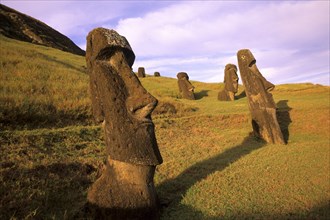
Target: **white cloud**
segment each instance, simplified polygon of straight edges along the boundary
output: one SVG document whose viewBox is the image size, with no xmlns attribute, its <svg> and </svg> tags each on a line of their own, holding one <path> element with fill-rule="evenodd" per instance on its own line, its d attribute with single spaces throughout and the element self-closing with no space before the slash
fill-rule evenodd
<svg viewBox="0 0 330 220">
<path fill-rule="evenodd" d="M 210 2 L 183 2 L 145 15 L 145 16 L 120 20 L 116 29 L 129 40 L 137 56 L 137 64 L 153 69 L 164 69 L 171 71 L 170 76 L 179 71 L 187 71 L 191 79 L 206 81 L 223 78 L 223 71 L 218 67 L 224 67 L 226 63 L 237 63 L 236 53 L 239 49 L 248 48 L 253 52 L 257 60 L 258 65 L 265 77 L 277 83 L 301 73 L 312 74 L 316 71 L 329 74 L 329 44 L 328 40 L 329 34 L 329 2 L 278 2 L 257 4 L 237 2 Z M 205 57 L 204 61 L 187 63 L 186 61 L 195 57 Z M 167 57 L 176 57 L 174 61 L 168 62 Z M 302 51 L 315 50 L 314 54 Z M 158 57 L 156 66 L 153 57 Z M 315 81 L 312 76 L 309 81 Z M 216 61 L 210 57 L 217 57 Z"/>
<path fill-rule="evenodd" d="M 236 54 L 239 49 L 249 48 L 255 56 L 261 73 L 268 79 L 274 83 L 296 80 L 300 82 L 303 80 L 325 84 L 329 84 L 329 1 L 218 1 L 172 1 L 168 2 L 130 1 L 19 1 L 2 1 L 7 5 L 43 21 L 68 36 L 84 49 L 86 34 L 93 28 L 101 26 L 117 30 L 122 35 L 128 39 L 137 57 L 134 67 L 143 66 L 150 71 L 163 71 L 164 75 L 175 77 L 177 72 L 186 71 L 192 80 L 209 82 L 214 80 L 223 81 L 223 68 L 228 63 L 237 64 Z"/>
</svg>

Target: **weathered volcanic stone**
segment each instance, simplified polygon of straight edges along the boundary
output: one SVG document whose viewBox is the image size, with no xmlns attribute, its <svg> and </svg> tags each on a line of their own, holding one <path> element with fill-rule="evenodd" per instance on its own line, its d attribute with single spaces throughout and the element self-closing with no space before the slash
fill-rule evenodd
<svg viewBox="0 0 330 220">
<path fill-rule="evenodd" d="M 285 144 L 282 133 L 277 120 L 276 115 L 276 106 L 272 96 L 269 91 L 273 90 L 275 86 L 264 78 L 259 71 L 256 65 L 256 60 L 251 52 L 247 48 L 242 50 L 238 51 L 237 55 L 239 68 L 242 81 L 245 88 L 245 91 L 248 98 L 249 107 L 252 117 L 252 122 L 253 130 L 255 134 L 269 143 Z"/>
<path fill-rule="evenodd" d="M 146 76 L 145 73 L 145 68 L 143 67 L 139 67 L 138 70 L 138 77 L 143 78 Z"/>
<path fill-rule="evenodd" d="M 105 137 L 107 158 L 106 165 L 101 177 L 90 187 L 88 194 L 88 202 L 101 219 L 155 219 L 159 218 L 157 199 L 153 181 L 155 167 L 163 162 L 159 151 L 154 130 L 154 125 L 151 119 L 151 114 L 157 104 L 157 99 L 147 92 L 131 69 L 135 56 L 127 40 L 114 31 L 102 28 L 96 28 L 87 35 L 87 44 L 86 57 L 88 72 L 90 76 L 90 86 L 92 98 L 93 113 L 97 122 L 103 122 Z"/>
<path fill-rule="evenodd" d="M 218 100 L 223 101 L 234 101 L 235 97 L 236 92 L 237 94 L 238 88 L 238 80 L 237 69 L 236 65 L 232 64 L 228 64 L 225 66 L 224 77 L 224 82 L 225 86 L 223 90 L 219 92 L 218 96 Z"/>
<path fill-rule="evenodd" d="M 178 85 L 180 94 L 181 94 L 184 99 L 195 100 L 194 91 L 194 86 L 190 83 L 188 74 L 184 72 L 179 72 L 177 75 L 178 81 Z"/>
<path fill-rule="evenodd" d="M 156 77 L 160 77 L 160 73 L 158 72 L 154 72 L 154 76 Z"/>
</svg>

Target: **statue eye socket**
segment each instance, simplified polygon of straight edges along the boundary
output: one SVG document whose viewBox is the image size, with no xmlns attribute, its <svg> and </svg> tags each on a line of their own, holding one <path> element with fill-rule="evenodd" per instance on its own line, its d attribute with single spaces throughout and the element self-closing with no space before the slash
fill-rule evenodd
<svg viewBox="0 0 330 220">
<path fill-rule="evenodd" d="M 256 60 L 253 60 L 249 65 L 249 67 L 252 67 L 256 62 Z"/>
</svg>

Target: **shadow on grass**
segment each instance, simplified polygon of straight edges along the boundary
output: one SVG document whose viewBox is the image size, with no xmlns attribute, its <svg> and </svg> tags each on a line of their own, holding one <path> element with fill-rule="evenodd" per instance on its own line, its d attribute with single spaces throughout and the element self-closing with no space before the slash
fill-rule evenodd
<svg viewBox="0 0 330 220">
<path fill-rule="evenodd" d="M 239 95 L 235 96 L 235 100 L 238 100 L 243 98 L 246 97 L 246 93 L 244 89 Z"/>
<path fill-rule="evenodd" d="M 193 185 L 207 177 L 209 175 L 217 171 L 222 171 L 231 164 L 255 150 L 256 150 L 264 146 L 267 143 L 250 135 L 246 137 L 241 144 L 229 149 L 224 152 L 209 159 L 195 164 L 184 171 L 177 177 L 173 179 L 165 181 L 156 188 L 160 199 L 162 215 L 162 219 L 186 219 L 195 220 L 199 219 L 208 220 L 233 219 L 312 219 L 330 219 L 330 201 L 325 202 L 308 210 L 293 210 L 292 212 L 275 214 L 273 213 L 245 213 L 238 210 L 232 210 L 229 216 L 207 216 L 201 211 L 197 210 L 193 207 L 180 203 L 182 198 Z"/>
<path fill-rule="evenodd" d="M 276 104 L 277 108 L 276 113 L 278 122 L 283 135 L 283 136 L 285 143 L 288 143 L 289 137 L 289 130 L 288 128 L 290 124 L 292 121 L 290 115 L 290 111 L 293 109 L 289 106 L 288 105 L 288 100 L 281 100 Z"/>
<path fill-rule="evenodd" d="M 209 159 L 195 164 L 184 171 L 176 178 L 165 181 L 157 187 L 157 191 L 159 192 L 160 200 L 163 209 L 169 206 L 173 207 L 177 207 L 179 205 L 183 195 L 185 195 L 188 189 L 198 182 L 205 178 L 209 175 L 217 171 L 221 171 L 242 157 L 250 153 L 255 150 L 260 148 L 266 144 L 264 141 L 255 138 L 255 137 L 251 135 L 246 137 L 243 142 L 239 145 L 229 149 L 224 152 L 213 157 Z"/>
<path fill-rule="evenodd" d="M 71 219 L 85 202 L 86 198 L 85 192 L 91 183 L 93 174 L 95 176 L 96 169 L 92 165 L 75 162 L 70 163 L 55 163 L 47 165 L 38 165 L 31 169 L 16 167 L 14 163 L 5 166 L 1 166 L 1 171 L 0 176 L 1 180 L 0 201 L 0 219 L 62 219 L 67 218 Z"/>
<path fill-rule="evenodd" d="M 0 129 L 5 130 L 13 130 L 30 129 L 45 128 L 60 127 L 76 125 L 86 125 L 92 122 L 92 118 L 89 109 L 79 108 L 68 111 L 58 110 L 53 104 L 49 104 L 36 102 L 30 102 L 20 106 L 6 109 L 5 108 L 0 110 Z"/>
<path fill-rule="evenodd" d="M 202 99 L 204 97 L 208 96 L 208 94 L 209 90 L 202 90 L 202 91 L 194 93 L 195 99 L 198 100 Z"/>
</svg>

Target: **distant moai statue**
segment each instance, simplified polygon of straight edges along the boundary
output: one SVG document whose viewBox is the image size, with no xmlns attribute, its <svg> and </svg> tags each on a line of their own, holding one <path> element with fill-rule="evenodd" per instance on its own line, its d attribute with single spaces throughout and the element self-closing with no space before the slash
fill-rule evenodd
<svg viewBox="0 0 330 220">
<path fill-rule="evenodd" d="M 90 80 L 90 84 L 93 113 L 97 122 L 103 122 L 105 137 L 107 159 L 102 175 L 93 183 L 88 192 L 88 205 L 94 214 L 95 219 L 159 219 L 159 212 L 157 198 L 153 180 L 156 165 L 162 164 L 162 158 L 158 148 L 154 130 L 154 125 L 151 119 L 151 114 L 158 102 L 141 84 L 137 76 L 133 74 L 131 68 L 135 60 L 135 56 L 126 38 L 120 35 L 115 31 L 97 27 L 88 34 L 87 39 L 86 59 Z"/>
<path fill-rule="evenodd" d="M 225 66 L 224 75 L 224 82 L 225 86 L 223 90 L 218 93 L 218 100 L 223 101 L 234 101 L 235 97 L 236 92 L 237 94 L 238 88 L 238 81 L 239 79 L 237 73 L 237 69 L 236 65 L 232 64 L 228 64 Z"/>
<path fill-rule="evenodd" d="M 259 71 L 256 65 L 256 60 L 250 50 L 246 49 L 243 49 L 238 51 L 237 55 L 239 68 L 242 81 L 245 88 L 245 91 L 248 98 L 249 107 L 252 117 L 252 124 L 253 130 L 255 134 L 269 143 L 281 144 L 285 144 L 281 130 L 277 120 L 276 113 L 276 105 L 271 94 L 269 91 L 273 90 L 275 86 L 271 83 L 266 80 Z"/>
<path fill-rule="evenodd" d="M 143 67 L 139 67 L 138 70 L 138 77 L 143 78 L 146 76 L 145 73 L 145 68 Z"/>
<path fill-rule="evenodd" d="M 183 98 L 186 99 L 195 100 L 194 91 L 194 86 L 190 83 L 188 74 L 184 72 L 180 72 L 177 74 L 178 82 L 179 91 Z"/>
<path fill-rule="evenodd" d="M 160 77 L 160 73 L 158 72 L 154 72 L 154 76 L 156 77 Z"/>
</svg>

